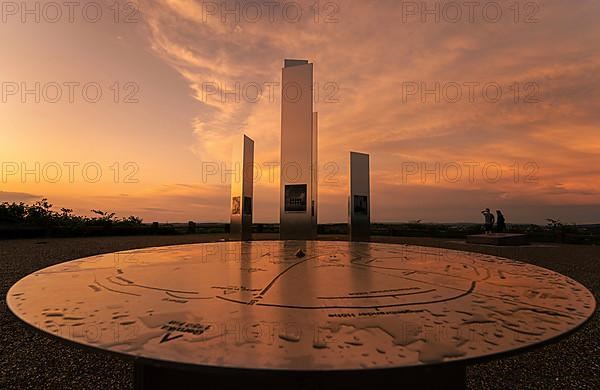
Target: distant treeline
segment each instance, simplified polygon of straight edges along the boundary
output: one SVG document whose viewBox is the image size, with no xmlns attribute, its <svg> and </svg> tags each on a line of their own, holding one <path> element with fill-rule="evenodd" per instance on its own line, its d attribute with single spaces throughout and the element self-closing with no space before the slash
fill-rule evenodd
<svg viewBox="0 0 600 390">
<path fill-rule="evenodd" d="M 134 216 L 117 218 L 115 213 L 92 209 L 93 217 L 76 216 L 71 209 L 62 208 L 56 212 L 46 198 L 32 204 L 0 202 L 0 238 L 69 237 L 79 236 L 120 235 L 133 235 L 211 233 L 229 233 L 229 223 L 197 223 L 193 222 L 168 224 L 144 223 L 141 218 Z M 473 223 L 421 223 L 421 220 L 407 223 L 371 223 L 371 232 L 372 236 L 396 236 L 462 239 L 471 234 L 478 234 L 482 232 L 482 225 Z M 533 224 L 509 224 L 507 229 L 511 232 L 528 234 L 531 241 L 546 242 L 559 242 L 583 244 L 600 244 L 600 225 L 589 225 L 579 226 L 572 224 L 564 224 L 555 219 L 547 219 L 548 224 L 544 226 Z M 344 235 L 348 234 L 348 226 L 344 223 L 336 224 L 319 224 L 318 229 L 319 234 L 331 234 Z M 253 224 L 253 231 L 257 233 L 279 233 L 279 224 L 264 224 Z"/>
</svg>

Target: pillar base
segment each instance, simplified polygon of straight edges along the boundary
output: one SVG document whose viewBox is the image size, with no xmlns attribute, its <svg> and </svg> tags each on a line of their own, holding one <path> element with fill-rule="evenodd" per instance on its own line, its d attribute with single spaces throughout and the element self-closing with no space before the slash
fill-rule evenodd
<svg viewBox="0 0 600 390">
<path fill-rule="evenodd" d="M 466 364 L 452 363 L 408 368 L 373 370 L 368 369 L 348 371 L 315 371 L 242 370 L 227 368 L 206 368 L 198 370 L 190 370 L 147 363 L 137 362 L 135 366 L 135 390 L 143 389 L 147 390 L 171 388 L 185 389 L 190 388 L 201 388 L 223 390 L 238 390 L 244 388 L 259 388 L 263 390 L 279 390 L 283 389 L 300 390 L 324 389 L 331 390 L 362 390 L 378 387 L 384 383 L 386 388 L 451 389 L 464 389 L 466 385 Z"/>
</svg>

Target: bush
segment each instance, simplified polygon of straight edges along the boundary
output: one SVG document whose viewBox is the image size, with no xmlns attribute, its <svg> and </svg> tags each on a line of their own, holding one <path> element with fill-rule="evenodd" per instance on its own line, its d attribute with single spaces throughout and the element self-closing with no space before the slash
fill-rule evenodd
<svg viewBox="0 0 600 390">
<path fill-rule="evenodd" d="M 104 227 L 121 226 L 139 226 L 144 222 L 141 218 L 134 216 L 119 219 L 115 217 L 115 213 L 98 210 L 90 210 L 97 216 L 91 217 L 86 217 L 74 215 L 72 209 L 63 208 L 58 212 L 52 210 L 53 205 L 45 198 L 30 205 L 22 202 L 18 203 L 12 203 L 4 202 L 0 204 L 0 225 L 9 226 L 23 226 L 31 228 L 74 228 L 90 226 L 100 226 Z"/>
</svg>

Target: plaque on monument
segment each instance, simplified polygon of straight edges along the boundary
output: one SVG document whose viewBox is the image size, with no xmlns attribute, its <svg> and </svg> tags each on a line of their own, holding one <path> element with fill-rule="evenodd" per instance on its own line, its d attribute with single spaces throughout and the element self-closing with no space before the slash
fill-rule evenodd
<svg viewBox="0 0 600 390">
<path fill-rule="evenodd" d="M 238 196 L 236 196 L 232 198 L 232 212 L 231 210 L 232 215 L 239 215 L 240 213 L 241 208 L 240 201 L 240 197 Z"/>
<path fill-rule="evenodd" d="M 354 195 L 354 214 L 357 215 L 362 215 L 366 216 L 369 214 L 368 205 L 368 196 L 358 195 Z"/>
<path fill-rule="evenodd" d="M 306 212 L 307 190 L 307 186 L 304 184 L 299 184 L 295 185 L 285 185 L 285 212 Z"/>
</svg>

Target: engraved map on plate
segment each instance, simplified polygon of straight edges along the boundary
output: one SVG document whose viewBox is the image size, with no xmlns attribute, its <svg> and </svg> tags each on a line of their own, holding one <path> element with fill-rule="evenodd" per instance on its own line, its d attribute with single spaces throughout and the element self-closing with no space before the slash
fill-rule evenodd
<svg viewBox="0 0 600 390">
<path fill-rule="evenodd" d="M 225 242 L 152 248 L 100 255 L 55 265 L 27 276 L 12 287 L 8 294 L 8 306 L 22 320 L 42 330 L 77 343 L 134 356 L 197 365 L 266 369 L 323 370 L 402 367 L 481 357 L 525 347 L 554 338 L 580 325 L 593 314 L 595 307 L 593 295 L 579 283 L 561 274 L 529 264 L 482 254 L 436 248 L 388 244 L 321 241 L 256 241 L 252 242 Z"/>
</svg>

